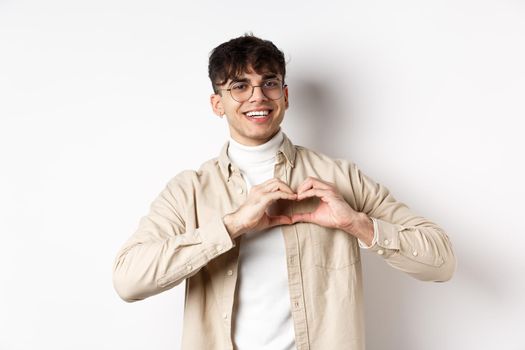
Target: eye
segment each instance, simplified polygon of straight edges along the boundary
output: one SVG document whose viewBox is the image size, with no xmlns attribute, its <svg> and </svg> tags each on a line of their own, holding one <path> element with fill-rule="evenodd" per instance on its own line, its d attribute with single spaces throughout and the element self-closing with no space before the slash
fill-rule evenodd
<svg viewBox="0 0 525 350">
<path fill-rule="evenodd" d="M 269 89 L 271 89 L 276 88 L 280 86 L 280 81 L 275 79 L 271 79 L 273 80 L 268 80 L 263 83 L 263 87 Z"/>
<path fill-rule="evenodd" d="M 231 86 L 231 90 L 239 92 L 244 91 L 248 89 L 248 84 L 243 82 L 239 82 L 237 83 L 236 83 Z"/>
</svg>

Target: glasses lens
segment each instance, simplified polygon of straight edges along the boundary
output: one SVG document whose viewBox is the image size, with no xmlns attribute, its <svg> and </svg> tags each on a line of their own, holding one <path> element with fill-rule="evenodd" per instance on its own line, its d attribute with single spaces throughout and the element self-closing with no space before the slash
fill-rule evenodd
<svg viewBox="0 0 525 350">
<path fill-rule="evenodd" d="M 231 95 L 233 99 L 239 102 L 243 102 L 247 100 L 251 97 L 252 93 L 252 87 L 250 84 L 243 82 L 238 82 L 231 85 L 230 90 Z"/>
<path fill-rule="evenodd" d="M 276 100 L 282 97 L 283 88 L 281 83 L 279 80 L 275 79 L 271 79 L 264 82 L 261 87 L 263 92 L 266 97 L 272 100 Z"/>
</svg>

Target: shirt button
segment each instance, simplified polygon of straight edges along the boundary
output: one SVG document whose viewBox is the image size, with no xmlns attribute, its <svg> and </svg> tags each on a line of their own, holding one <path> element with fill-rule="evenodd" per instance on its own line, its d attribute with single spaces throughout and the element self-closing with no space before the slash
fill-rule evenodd
<svg viewBox="0 0 525 350">
<path fill-rule="evenodd" d="M 413 251 L 412 255 L 413 253 L 413 256 L 418 256 L 418 252 L 417 251 Z"/>
<path fill-rule="evenodd" d="M 384 254 L 384 251 L 381 249 L 377 251 L 377 254 L 382 255 Z"/>
<path fill-rule="evenodd" d="M 228 318 L 228 314 L 226 313 L 224 313 L 223 316 L 224 319 L 227 319 Z"/>
<path fill-rule="evenodd" d="M 387 239 L 386 239 L 382 242 L 386 245 L 387 245 L 391 242 Z"/>
<path fill-rule="evenodd" d="M 228 276 L 232 276 L 233 275 L 233 271 L 232 270 L 228 270 L 227 273 Z"/>
<path fill-rule="evenodd" d="M 186 268 L 189 272 L 190 271 L 192 270 L 192 266 L 191 265 L 187 265 Z"/>
<path fill-rule="evenodd" d="M 237 190 L 238 193 L 241 194 L 243 193 L 243 188 L 242 187 L 238 187 Z"/>
</svg>

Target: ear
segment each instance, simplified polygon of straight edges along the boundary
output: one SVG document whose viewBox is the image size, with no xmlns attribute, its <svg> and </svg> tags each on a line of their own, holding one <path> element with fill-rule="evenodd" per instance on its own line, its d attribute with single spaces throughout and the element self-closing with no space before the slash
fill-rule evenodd
<svg viewBox="0 0 525 350">
<path fill-rule="evenodd" d="M 288 86 L 286 86 L 283 91 L 284 93 L 285 108 L 288 109 L 289 105 L 288 96 Z"/>
<path fill-rule="evenodd" d="M 210 101 L 213 112 L 218 116 L 222 118 L 224 114 L 224 108 L 222 102 L 222 98 L 223 97 L 218 94 L 212 94 L 210 97 Z"/>
</svg>

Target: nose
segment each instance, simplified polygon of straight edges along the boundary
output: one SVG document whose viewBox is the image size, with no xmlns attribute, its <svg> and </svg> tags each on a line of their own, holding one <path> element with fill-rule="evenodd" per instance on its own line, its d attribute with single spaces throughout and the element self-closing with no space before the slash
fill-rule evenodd
<svg viewBox="0 0 525 350">
<path fill-rule="evenodd" d="M 265 101 L 267 100 L 267 98 L 264 94 L 261 86 L 254 86 L 252 95 L 249 100 L 250 102 Z"/>
</svg>

